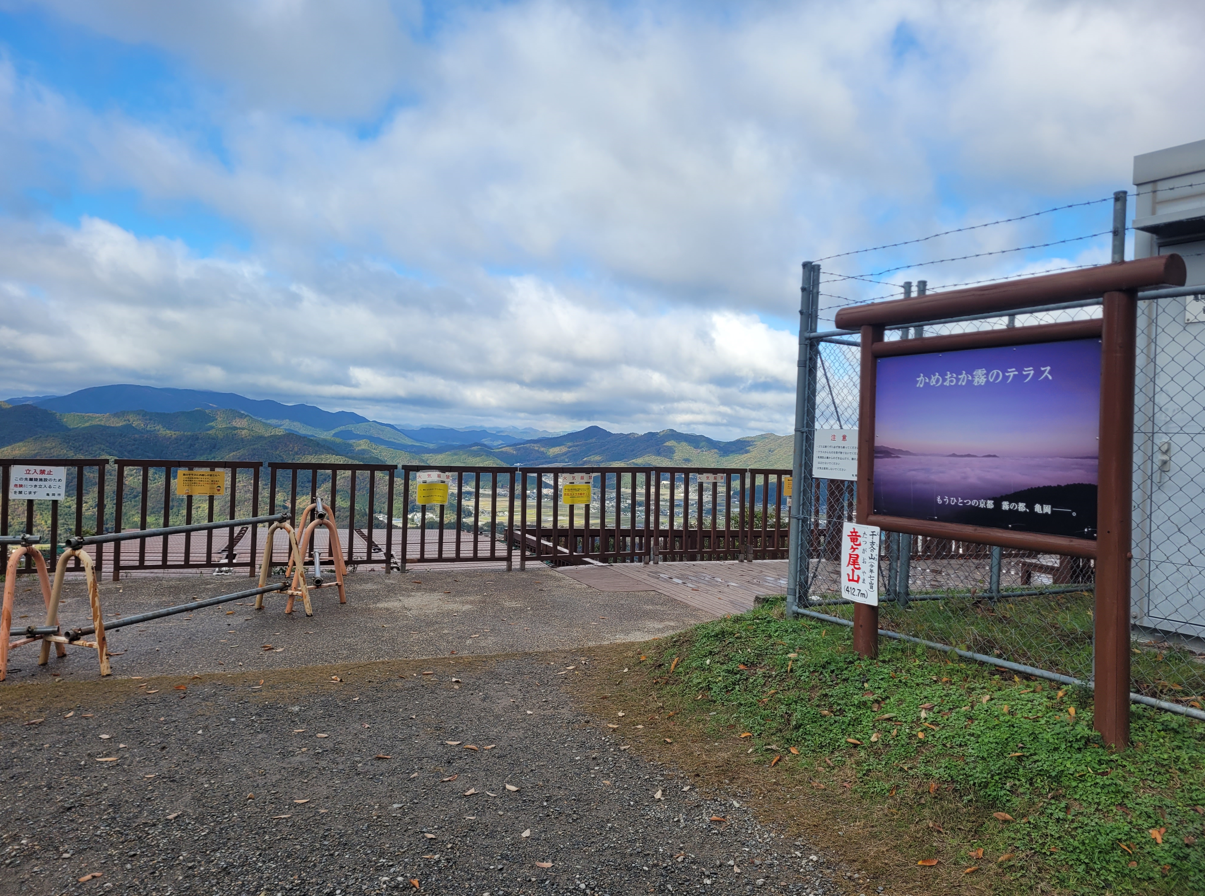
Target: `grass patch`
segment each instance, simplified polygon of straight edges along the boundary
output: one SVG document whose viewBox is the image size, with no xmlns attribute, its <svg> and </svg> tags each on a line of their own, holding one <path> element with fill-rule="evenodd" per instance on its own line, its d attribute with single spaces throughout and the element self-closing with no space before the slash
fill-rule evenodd
<svg viewBox="0 0 1205 896">
<path fill-rule="evenodd" d="M 885 629 L 1083 679 L 1091 677 L 1093 667 L 1094 597 L 1089 591 L 1001 599 L 993 603 L 983 597 L 936 600 L 913 600 L 905 610 L 892 601 L 880 604 L 880 627 Z M 1133 689 L 1146 695 L 1200 709 L 1205 705 L 1205 665 L 1197 655 L 1173 644 L 1135 645 L 1131 658 Z M 852 604 L 817 606 L 817 612 L 852 620 Z M 918 592 L 918 597 L 938 593 Z"/>
<path fill-rule="evenodd" d="M 809 619 L 785 621 L 781 603 L 703 625 L 647 647 L 633 675 L 643 675 L 663 711 L 694 719 L 703 732 L 763 774 L 789 774 L 793 786 L 825 791 L 825 799 L 894 816 L 897 827 L 931 832 L 907 841 L 916 854 L 887 856 L 900 867 L 935 858 L 951 873 L 977 867 L 973 880 L 995 892 L 1205 893 L 1205 726 L 1177 716 L 1133 707 L 1133 749 L 1118 753 L 1106 749 L 1093 729 L 1091 693 L 1000 674 L 979 664 L 951 660 L 932 651 L 885 640 L 877 662 L 854 655 L 847 630 Z"/>
</svg>

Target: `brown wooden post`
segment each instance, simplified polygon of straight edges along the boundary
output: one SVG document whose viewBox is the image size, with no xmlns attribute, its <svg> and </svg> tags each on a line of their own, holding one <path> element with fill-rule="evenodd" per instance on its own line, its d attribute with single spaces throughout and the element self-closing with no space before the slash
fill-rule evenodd
<svg viewBox="0 0 1205 896">
<path fill-rule="evenodd" d="M 1137 301 L 1133 292 L 1107 292 L 1103 298 L 1100 436 L 1098 470 L 1098 527 L 1094 626 L 1095 727 L 1108 745 L 1123 749 L 1129 743 L 1131 539 L 1134 399 Z"/>
<path fill-rule="evenodd" d="M 876 360 L 873 353 L 874 344 L 883 340 L 884 327 L 867 325 L 861 327 L 861 379 L 858 442 L 858 475 L 855 519 L 860 524 L 866 524 L 873 513 L 873 484 L 874 428 L 876 382 Z M 870 658 L 878 657 L 878 607 L 857 603 L 854 610 L 854 648 L 857 653 Z M 831 505 L 828 511 L 828 526 L 834 525 Z M 867 559 L 877 564 L 878 556 Z"/>
</svg>

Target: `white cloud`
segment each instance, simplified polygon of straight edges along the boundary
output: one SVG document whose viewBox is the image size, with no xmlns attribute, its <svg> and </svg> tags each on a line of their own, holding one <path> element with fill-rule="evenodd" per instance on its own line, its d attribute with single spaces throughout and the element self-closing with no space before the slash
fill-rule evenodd
<svg viewBox="0 0 1205 896">
<path fill-rule="evenodd" d="M 362 3 L 351 9 L 299 0 L 174 6 L 129 0 L 83 5 L 52 0 L 54 13 L 110 39 L 155 47 L 176 61 L 206 96 L 165 123 L 65 99 L 0 61 L 0 150 L 8 235 L 0 281 L 61 308 L 85 295 L 80 354 L 50 363 L 36 353 L 0 362 L 0 384 L 13 394 L 87 385 L 111 375 L 172 385 L 213 387 L 390 412 L 401 401 L 445 419 L 524 416 L 551 425 L 602 422 L 626 428 L 690 425 L 715 430 L 789 429 L 795 337 L 764 321 L 794 321 L 799 261 L 1107 192 L 1126 184 L 1132 154 L 1200 137 L 1205 101 L 1197 88 L 1205 66 L 1195 45 L 1205 14 L 1197 4 L 1054 3 L 869 1 L 855 6 L 809 2 L 716 7 L 674 3 L 623 10 L 600 4 L 535 2 L 457 8 L 434 27 L 410 4 Z M 249 235 L 251 251 L 204 259 L 183 243 L 137 237 L 96 217 L 75 228 L 33 224 L 21 199 L 30 186 L 52 191 L 131 190 L 150 208 L 196 203 Z M 913 250 L 834 260 L 825 269 L 856 272 L 1001 249 L 1078 233 L 1038 219 L 925 244 Z M 948 283 L 1006 274 L 1040 263 L 1041 253 L 915 268 L 886 277 Z M 861 298 L 887 289 L 848 281 L 825 289 Z M 1106 229 L 1108 207 L 1083 213 L 1084 228 Z M 324 348 L 302 359 L 300 349 L 317 330 Z M 31 371 L 59 385 L 38 386 Z"/>
</svg>

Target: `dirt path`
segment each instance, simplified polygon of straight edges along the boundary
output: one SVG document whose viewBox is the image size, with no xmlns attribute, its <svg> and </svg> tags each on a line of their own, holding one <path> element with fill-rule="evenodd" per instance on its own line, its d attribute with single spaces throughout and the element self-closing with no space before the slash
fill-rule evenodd
<svg viewBox="0 0 1205 896">
<path fill-rule="evenodd" d="M 564 683 L 592 668 L 590 644 L 682 628 L 695 612 L 649 592 L 623 595 L 540 590 L 553 574 L 536 571 L 471 581 L 463 572 L 394 577 L 390 589 L 359 579 L 342 609 L 323 596 L 314 620 L 210 609 L 135 637 L 127 631 L 124 655 L 114 659 L 119 674 L 101 682 L 83 651 L 57 666 L 61 676 L 25 669 L 0 686 L 0 893 L 285 894 L 441 893 L 445 894 L 836 893 L 821 860 L 804 845 L 758 823 L 739 797 L 698 794 L 698 781 L 640 756 L 601 719 L 586 714 Z M 172 601 L 171 584 L 140 583 L 123 611 Z M 383 654 L 421 656 L 426 648 L 440 658 L 364 662 Z M 181 674 L 137 676 L 165 666 Z M 242 662 L 239 672 L 213 672 Z"/>
</svg>

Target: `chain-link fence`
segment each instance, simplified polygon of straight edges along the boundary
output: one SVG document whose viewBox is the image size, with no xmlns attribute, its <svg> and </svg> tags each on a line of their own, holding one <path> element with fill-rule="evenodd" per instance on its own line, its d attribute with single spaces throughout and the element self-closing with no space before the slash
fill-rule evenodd
<svg viewBox="0 0 1205 896">
<path fill-rule="evenodd" d="M 1132 690 L 1147 697 L 1199 710 L 1205 705 L 1205 599 L 1199 581 L 1205 569 L 1205 523 L 1200 516 L 1205 482 L 1205 320 L 1190 296 L 1140 303 L 1136 405 L 1134 524 Z M 879 624 L 883 630 L 957 649 L 1007 667 L 1016 664 L 1083 681 L 1093 679 L 1094 605 L 1094 562 L 1085 559 L 884 531 L 881 551 Z M 839 597 L 841 522 L 853 519 L 855 482 L 812 479 L 811 524 L 805 532 L 806 569 L 800 569 L 799 606 L 806 611 L 849 621 L 854 607 Z M 857 337 L 844 336 L 818 342 L 818 371 L 815 383 L 815 428 L 858 428 L 860 350 Z M 888 330 L 886 340 L 1081 320 L 1101 316 L 1099 305 Z"/>
</svg>

